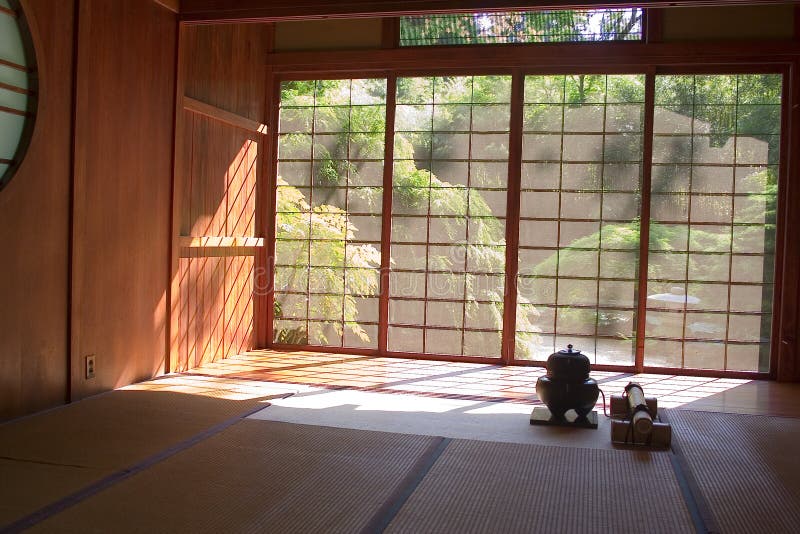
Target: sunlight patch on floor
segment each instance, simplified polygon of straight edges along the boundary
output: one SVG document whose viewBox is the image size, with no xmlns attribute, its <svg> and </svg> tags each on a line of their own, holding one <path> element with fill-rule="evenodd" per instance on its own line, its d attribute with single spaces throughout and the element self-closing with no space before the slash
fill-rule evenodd
<svg viewBox="0 0 800 534">
<path fill-rule="evenodd" d="M 458 399 L 528 404 L 538 403 L 535 388 L 536 380 L 546 372 L 542 367 L 508 366 L 426 360 L 418 360 L 309 352 L 284 352 L 263 350 L 250 352 L 205 365 L 181 376 L 186 378 L 195 377 L 196 381 L 176 383 L 174 387 L 194 388 L 217 387 L 221 384 L 233 394 L 258 394 L 261 387 L 274 388 L 281 384 L 300 392 L 303 387 L 379 392 L 423 397 L 428 411 L 433 403 L 432 398 Z M 651 374 L 632 374 L 606 371 L 595 371 L 591 373 L 607 396 L 622 393 L 629 382 L 637 382 L 643 386 L 646 396 L 657 396 L 660 407 L 675 408 L 711 397 L 752 382 L 748 380 Z M 219 381 L 226 377 L 236 382 L 232 385 L 224 382 L 204 383 L 214 377 Z M 264 382 L 267 386 L 245 386 Z M 602 396 L 598 401 L 598 409 L 602 410 Z"/>
<path fill-rule="evenodd" d="M 311 389 L 307 386 L 292 385 L 280 383 L 261 382 L 250 380 L 211 377 L 192 375 L 169 375 L 156 379 L 120 388 L 123 391 L 155 391 L 196 395 L 231 400 L 270 399 L 290 395 Z"/>
</svg>

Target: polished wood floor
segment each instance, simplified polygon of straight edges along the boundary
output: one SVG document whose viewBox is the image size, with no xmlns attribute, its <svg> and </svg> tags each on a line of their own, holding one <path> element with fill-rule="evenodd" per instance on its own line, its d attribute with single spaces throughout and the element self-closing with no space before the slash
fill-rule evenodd
<svg viewBox="0 0 800 534">
<path fill-rule="evenodd" d="M 535 392 L 535 382 L 544 372 L 543 368 L 370 357 L 337 354 L 259 350 L 245 353 L 232 358 L 209 364 L 184 374 L 163 378 L 151 383 L 163 387 L 198 388 L 202 390 L 222 387 L 226 384 L 251 385 L 261 382 L 279 383 L 337 389 L 350 389 L 388 393 L 416 394 L 421 396 L 534 404 L 538 402 Z M 787 384 L 765 381 L 651 374 L 592 372 L 606 396 L 621 393 L 628 382 L 640 382 L 648 396 L 656 396 L 661 407 L 723 412 L 800 417 L 800 384 Z"/>
</svg>

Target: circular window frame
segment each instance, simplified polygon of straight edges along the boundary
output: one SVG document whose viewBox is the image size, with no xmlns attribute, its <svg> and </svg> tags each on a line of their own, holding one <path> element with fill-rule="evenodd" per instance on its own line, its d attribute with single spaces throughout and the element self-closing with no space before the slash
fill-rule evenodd
<svg viewBox="0 0 800 534">
<path fill-rule="evenodd" d="M 29 24 L 19 0 L 6 0 L 11 10 L 0 5 L 0 16 L 8 16 L 14 19 L 22 42 L 25 65 L 18 65 L 0 57 L 0 64 L 7 68 L 24 71 L 27 75 L 27 89 L 6 84 L 0 86 L 4 90 L 24 93 L 27 98 L 25 110 L 14 114 L 24 114 L 25 119 L 14 154 L 10 160 L 0 160 L 9 167 L 0 174 L 0 192 L 4 189 L 16 174 L 27 153 L 34 129 L 38 102 L 38 74 L 35 50 Z M 5 112 L 9 112 L 7 107 Z"/>
</svg>

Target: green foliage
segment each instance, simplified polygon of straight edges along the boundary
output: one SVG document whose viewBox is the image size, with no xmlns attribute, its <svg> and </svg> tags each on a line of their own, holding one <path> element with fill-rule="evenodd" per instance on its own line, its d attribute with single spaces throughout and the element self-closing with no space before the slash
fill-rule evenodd
<svg viewBox="0 0 800 534">
<path fill-rule="evenodd" d="M 277 200 L 276 235 L 278 242 L 278 252 L 282 258 L 292 258 L 295 269 L 283 268 L 276 269 L 275 287 L 279 289 L 291 289 L 305 291 L 306 287 L 298 283 L 297 272 L 308 267 L 309 252 L 306 240 L 311 236 L 323 245 L 312 249 L 315 267 L 309 273 L 311 285 L 321 292 L 330 293 L 315 299 L 315 312 L 318 316 L 344 319 L 322 321 L 322 324 L 331 326 L 340 337 L 346 327 L 364 341 L 370 341 L 367 333 L 358 323 L 357 296 L 376 294 L 379 286 L 380 252 L 369 244 L 354 244 L 358 230 L 348 219 L 345 210 L 329 205 L 311 207 L 302 193 L 278 177 L 279 193 Z M 330 342 L 323 328 L 310 328 L 307 337 L 304 328 L 287 328 L 276 332 L 276 342 L 295 344 L 326 344 Z M 280 302 L 276 299 L 274 316 L 278 319 L 288 317 L 305 317 L 306 299 L 296 299 L 289 303 Z"/>
<path fill-rule="evenodd" d="M 398 165 L 395 172 L 393 192 L 394 197 L 399 204 L 407 208 L 414 210 L 421 210 L 427 208 L 429 198 L 429 194 L 430 175 L 429 171 L 415 169 L 404 172 L 406 165 Z"/>
<path fill-rule="evenodd" d="M 308 335 L 306 329 L 303 327 L 299 327 L 295 328 L 285 328 L 275 333 L 275 342 L 278 343 L 290 345 L 304 345 L 308 344 Z M 277 301 L 275 305 L 276 309 L 275 318 L 282 318 L 281 310 Z"/>
<path fill-rule="evenodd" d="M 581 251 L 592 250 L 597 250 L 600 245 L 605 249 L 638 250 L 640 237 L 640 223 L 638 219 L 629 223 L 609 224 L 604 225 L 600 231 L 579 238 L 560 250 L 556 251 L 534 267 L 531 272 L 535 276 L 548 276 L 558 272 L 558 265 L 574 265 L 583 261 Z M 607 263 L 604 268 L 611 272 L 624 272 L 626 265 L 622 264 Z M 573 295 L 571 301 L 587 299 L 578 299 L 576 295 Z M 587 266 L 587 269 L 596 269 L 596 266 Z M 613 261 L 620 262 L 626 261 L 623 259 Z M 569 303 L 569 298 L 563 301 Z M 651 229 L 651 240 L 653 234 Z"/>
<path fill-rule="evenodd" d="M 566 75 L 525 76 L 525 102 L 531 104 L 563 104 L 572 105 L 596 103 L 644 103 L 644 75 L 599 75 L 575 74 Z"/>
<path fill-rule="evenodd" d="M 587 75 L 581 74 L 566 76 L 566 103 L 571 104 L 581 104 L 589 102 L 604 102 L 604 98 L 606 90 L 606 75 Z"/>
<path fill-rule="evenodd" d="M 505 225 L 494 213 L 481 192 L 464 185 L 465 176 L 437 174 L 427 167 L 430 151 L 430 138 L 418 133 L 400 133 L 395 134 L 395 159 L 393 179 L 393 201 L 396 213 L 448 215 L 435 220 L 459 254 L 437 254 L 429 249 L 427 264 L 429 269 L 447 272 L 464 270 L 464 256 L 469 258 L 470 269 L 474 272 L 503 273 L 505 269 Z M 401 78 L 398 82 L 398 103 L 419 104 L 438 103 L 434 125 L 435 130 L 469 130 L 477 104 L 505 104 L 510 102 L 510 76 L 481 76 L 473 77 Z M 495 287 L 479 276 L 467 276 L 465 283 L 466 304 L 463 312 L 467 320 L 480 320 L 486 327 L 502 330 L 504 289 Z M 532 332 L 535 313 L 528 313 L 521 304 L 518 308 L 517 326 L 521 332 L 517 337 L 517 353 L 520 358 L 526 356 L 537 334 Z M 394 240 L 403 241 L 415 236 L 415 222 L 404 223 L 401 218 L 393 223 Z M 452 158 L 451 152 L 455 148 L 448 145 L 446 133 L 436 138 L 437 158 Z M 487 153 L 497 152 L 497 159 L 504 159 L 508 147 L 488 145 L 481 148 Z M 454 324 L 460 324 L 462 311 L 459 306 L 453 306 Z M 417 129 L 422 132 L 432 127 L 420 120 Z M 464 242 L 465 229 L 469 224 L 469 238 Z M 491 305 L 479 305 L 476 301 L 491 301 Z M 506 123 L 498 128 L 508 128 Z M 455 166 L 452 172 L 459 172 Z"/>
<path fill-rule="evenodd" d="M 281 85 L 281 104 L 283 107 L 296 106 L 306 106 L 313 105 L 314 101 L 314 92 L 316 83 L 313 79 L 308 81 L 295 81 L 283 82 Z"/>
<path fill-rule="evenodd" d="M 314 299 L 315 312 L 321 316 L 342 318 L 349 329 L 365 340 L 367 334 L 355 323 L 357 316 L 356 295 L 373 294 L 377 291 L 380 254 L 373 246 L 354 244 L 359 229 L 349 220 L 344 210 L 315 197 L 315 207 L 311 207 L 302 193 L 279 178 L 276 234 L 283 259 L 290 258 L 297 269 L 277 269 L 275 286 L 305 290 L 304 286 L 291 278 L 308 266 L 309 254 L 315 266 L 305 282 L 317 290 L 343 294 Z M 374 159 L 379 161 L 383 157 L 386 79 L 365 79 L 359 80 L 285 81 L 281 87 L 281 110 L 290 110 L 294 107 L 312 112 L 305 126 L 307 134 L 314 132 L 315 146 L 307 147 L 312 136 L 300 134 L 282 135 L 282 157 L 307 159 L 313 150 L 315 162 L 311 185 L 321 187 L 359 185 L 367 181 L 359 175 L 369 163 L 354 160 Z M 366 209 L 380 209 L 380 187 L 356 187 L 349 190 L 351 195 L 359 196 Z M 304 317 L 306 301 L 296 299 L 287 310 L 284 303 L 277 317 Z M 312 332 L 310 342 L 326 342 L 324 330 Z M 329 323 L 340 334 L 343 327 L 340 319 Z M 310 251 L 307 242 L 314 238 Z"/>
<path fill-rule="evenodd" d="M 333 186 L 338 185 L 341 177 L 342 176 L 333 159 L 328 155 L 326 155 L 319 165 L 318 168 L 316 177 L 317 179 L 316 183 L 320 185 L 326 185 Z"/>
<path fill-rule="evenodd" d="M 680 75 L 656 77 L 656 106 L 665 106 L 672 111 L 708 123 L 708 131 L 713 137 L 713 146 L 723 146 L 734 133 L 766 141 L 769 145 L 770 163 L 777 162 L 779 146 L 780 110 L 782 90 L 782 76 L 777 74 L 749 74 L 745 75 Z"/>
<path fill-rule="evenodd" d="M 467 187 L 457 165 L 446 166 L 442 161 L 462 159 L 452 131 L 468 131 L 481 107 L 505 114 L 510 100 L 510 76 L 446 77 L 398 78 L 397 104 L 404 107 L 409 128 L 395 133 L 392 199 L 395 215 L 432 214 L 455 254 L 438 254 L 431 249 L 426 259 L 428 269 L 462 272 L 466 256 L 473 272 L 505 273 L 505 222 L 497 217 L 481 191 Z M 326 322 L 339 336 L 345 327 L 365 341 L 371 340 L 358 323 L 357 295 L 378 293 L 380 254 L 373 246 L 352 244 L 359 232 L 343 209 L 316 199 L 312 208 L 302 192 L 279 179 L 277 236 L 296 269 L 277 269 L 276 287 L 322 288 L 338 295 L 314 300 L 315 311 L 339 319 Z M 314 147 L 309 134 L 282 135 L 282 150 L 314 155 L 315 164 L 310 186 L 327 187 L 360 184 L 364 158 L 380 163 L 384 156 L 385 80 L 330 80 L 313 82 L 288 82 L 282 85 L 282 106 L 313 106 Z M 666 290 L 689 269 L 695 280 L 725 281 L 729 276 L 727 264 L 709 255 L 686 255 L 686 250 L 728 253 L 732 248 L 760 245 L 768 260 L 773 251 L 777 185 L 776 167 L 736 178 L 737 193 L 748 193 L 751 197 L 737 196 L 737 220 L 759 223 L 726 231 L 651 222 L 649 230 L 651 257 L 647 275 Z M 737 75 L 729 76 L 657 76 L 656 105 L 705 123 L 713 144 L 725 143 L 733 133 L 769 142 L 771 159 L 776 161 L 782 77 L 774 75 Z M 644 75 L 559 75 L 525 77 L 525 130 L 562 132 L 564 116 L 602 109 L 604 120 L 622 132 L 642 132 Z M 578 238 L 529 269 L 534 277 L 552 277 L 562 267 L 585 260 L 584 251 L 623 250 L 633 254 L 600 255 L 605 272 L 636 276 L 630 258 L 639 250 L 640 220 L 604 224 L 599 231 Z M 487 321 L 496 329 L 502 329 L 504 289 L 481 283 L 478 277 L 466 276 L 466 318 Z M 559 325 L 597 324 L 601 333 L 625 339 L 631 335 L 631 314 L 574 307 L 559 310 Z M 535 306 L 520 294 L 517 307 L 517 357 L 525 359 L 538 341 L 538 331 L 549 331 Z M 325 330 L 286 329 L 277 333 L 276 340 L 288 343 L 328 343 Z M 418 239 L 420 219 L 394 218 L 392 230 L 394 241 Z M 586 285 L 560 286 L 559 303 L 591 301 L 597 289 Z M 630 135 L 630 146 L 605 146 L 603 161 L 628 160 L 620 155 L 640 151 L 640 135 Z M 306 301 L 276 302 L 275 318 L 303 317 Z M 608 171 L 600 182 L 600 164 L 587 166 L 587 189 L 600 190 L 610 187 Z M 355 187 L 349 192 L 379 211 L 381 188 Z M 509 148 L 499 135 L 481 148 L 501 161 Z M 712 298 L 713 284 L 699 284 L 689 292 L 704 301 Z M 298 275 L 312 256 L 315 267 L 299 280 Z M 665 190 L 682 190 L 667 182 Z M 495 302 L 482 308 L 477 301 Z M 461 307 L 454 307 L 453 314 L 462 314 Z M 324 239 L 325 247 L 313 244 Z M 431 159 L 441 165 L 433 169 Z"/>
<path fill-rule="evenodd" d="M 508 103 L 511 99 L 511 77 L 507 76 L 477 76 L 473 78 L 473 89 L 471 103 L 476 104 L 499 103 Z"/>
</svg>

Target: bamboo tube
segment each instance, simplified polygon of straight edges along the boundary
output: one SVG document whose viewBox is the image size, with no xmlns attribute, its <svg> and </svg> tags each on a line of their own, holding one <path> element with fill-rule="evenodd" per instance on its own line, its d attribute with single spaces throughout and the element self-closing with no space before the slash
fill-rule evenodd
<svg viewBox="0 0 800 534">
<path fill-rule="evenodd" d="M 609 403 L 609 410 L 612 417 L 619 419 L 625 419 L 628 417 L 629 409 L 628 401 L 626 395 L 612 394 Z M 648 397 L 645 398 L 646 403 L 652 417 L 656 417 L 658 412 L 657 397 Z"/>
<path fill-rule="evenodd" d="M 640 408 L 642 407 L 647 408 L 644 392 L 639 384 L 631 383 L 626 388 L 628 401 L 630 412 L 634 414 L 631 421 L 635 431 L 640 434 L 649 435 L 652 430 L 653 424 L 652 418 L 648 410 Z"/>
</svg>

